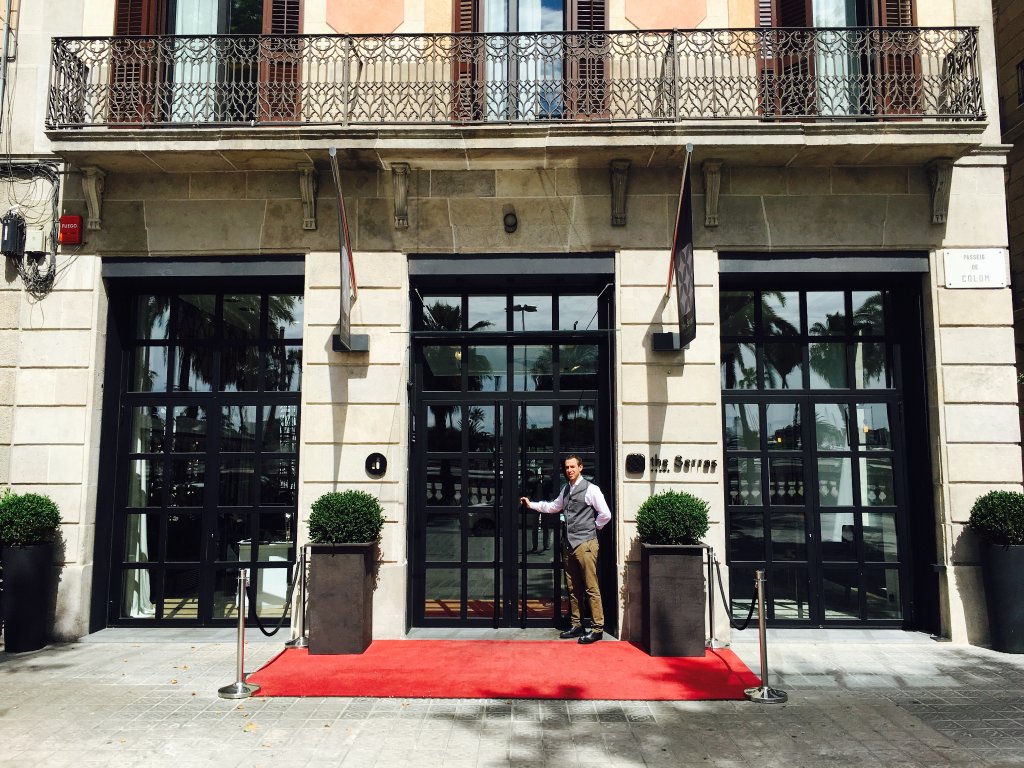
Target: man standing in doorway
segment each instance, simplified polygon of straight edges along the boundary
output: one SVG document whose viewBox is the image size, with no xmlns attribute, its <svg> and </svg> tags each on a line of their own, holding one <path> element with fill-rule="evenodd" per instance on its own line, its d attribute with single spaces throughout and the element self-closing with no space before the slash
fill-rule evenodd
<svg viewBox="0 0 1024 768">
<path fill-rule="evenodd" d="M 558 498 L 549 502 L 533 502 L 525 497 L 520 497 L 520 503 L 530 509 L 546 514 L 556 514 L 564 512 L 562 529 L 563 563 L 570 599 L 571 627 L 558 636 L 563 639 L 578 638 L 579 644 L 590 644 L 602 639 L 604 623 L 603 609 L 597 573 L 598 533 L 611 519 L 611 512 L 599 487 L 582 478 L 583 463 L 577 454 L 569 454 L 564 461 L 564 473 L 568 483 Z M 585 594 L 593 623 L 590 630 L 583 630 L 581 606 Z"/>
</svg>

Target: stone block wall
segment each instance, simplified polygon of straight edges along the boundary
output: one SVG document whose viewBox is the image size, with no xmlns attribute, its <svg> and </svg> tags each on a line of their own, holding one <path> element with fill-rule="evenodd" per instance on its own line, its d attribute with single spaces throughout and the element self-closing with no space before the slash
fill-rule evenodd
<svg viewBox="0 0 1024 768">
<path fill-rule="evenodd" d="M 486 171 L 413 170 L 409 182 L 409 228 L 395 229 L 391 173 L 369 169 L 342 169 L 360 293 L 353 314 L 354 331 L 370 335 L 370 355 L 334 353 L 330 346 L 338 309 L 340 279 L 333 183 L 329 173 L 320 172 L 316 230 L 304 230 L 298 170 L 172 174 L 108 174 L 101 231 L 88 232 L 84 255 L 60 257 L 68 269 L 52 295 L 32 306 L 9 281 L 0 298 L 0 383 L 0 439 L 1 471 L 25 487 L 51 482 L 74 512 L 66 537 L 83 574 L 88 572 L 94 516 L 100 379 L 106 311 L 96 256 L 175 256 L 307 254 L 300 507 L 304 515 L 314 498 L 337 487 L 361 487 L 382 497 L 387 515 L 376 621 L 380 637 L 403 633 L 406 580 L 406 498 L 409 362 L 407 253 L 529 253 L 616 252 L 618 468 L 630 451 L 669 459 L 670 472 L 620 478 L 615 494 L 621 574 L 626 595 L 637 595 L 634 511 L 648 495 L 669 486 L 687 489 L 711 501 L 714 521 L 708 542 L 725 558 L 718 336 L 718 254 L 739 250 L 783 253 L 906 250 L 933 254 L 926 323 L 931 369 L 932 446 L 942 561 L 953 566 L 944 621 L 952 637 L 981 642 L 980 591 L 959 533 L 974 493 L 988 487 L 1020 487 L 1019 433 L 1009 425 L 1016 410 L 1009 291 L 945 290 L 937 254 L 942 247 L 1004 247 L 1000 158 L 981 156 L 956 163 L 946 224 L 931 223 L 931 194 L 926 167 L 723 167 L 718 227 L 703 226 L 705 199 L 700 167 L 694 167 L 694 190 L 698 336 L 684 353 L 651 353 L 650 334 L 675 328 L 674 299 L 664 295 L 679 182 L 679 168 L 633 168 L 628 179 L 627 227 L 612 227 L 608 168 Z M 367 477 L 362 462 L 374 450 L 388 456 L 388 474 L 380 481 Z M 65 189 L 64 211 L 85 214 L 81 184 L 72 178 Z M 674 456 L 718 461 L 715 471 L 675 471 Z M 624 634 L 637 624 L 638 606 L 627 596 L 622 604 Z M 505 234 L 500 221 L 506 205 L 516 207 L 518 232 Z M 69 612 L 80 627 L 87 598 Z"/>
<path fill-rule="evenodd" d="M 6 273 L 0 287 L 0 485 L 7 486 L 11 481 L 10 467 L 12 427 L 18 359 L 20 306 L 22 299 L 21 287 L 17 275 L 9 261 L 5 260 Z"/>
<path fill-rule="evenodd" d="M 50 496 L 60 508 L 62 523 L 56 550 L 59 573 L 55 636 L 64 639 L 75 639 L 88 631 L 99 444 L 99 400 L 102 390 L 106 307 L 99 286 L 99 259 L 81 255 L 63 260 L 52 292 L 41 300 L 26 295 L 16 274 L 5 280 L 0 295 L 5 328 L 0 329 L 0 375 L 5 383 L 0 396 L 0 483 L 19 493 L 35 492 Z"/>
<path fill-rule="evenodd" d="M 942 602 L 944 624 L 953 640 L 985 645 L 989 639 L 976 541 L 964 527 L 975 498 L 992 489 L 1020 490 L 1022 482 L 1019 416 L 1013 342 L 1014 334 L 1011 289 L 947 289 L 941 251 L 933 253 L 927 336 L 932 347 L 929 354 L 935 482 L 940 563 L 947 566 L 940 583 L 947 596 Z M 955 166 L 943 247 L 1006 248 L 1007 238 L 1002 166 L 988 157 L 962 159 Z"/>
<path fill-rule="evenodd" d="M 379 637 L 401 637 L 405 630 L 405 600 L 408 570 L 406 538 L 406 481 L 408 461 L 408 399 L 405 385 L 409 378 L 408 270 L 404 253 L 356 253 L 355 267 L 359 293 L 352 312 L 352 332 L 369 336 L 369 354 L 332 352 L 331 343 L 338 317 L 341 273 L 337 251 L 309 253 L 306 264 L 303 390 L 301 421 L 299 524 L 299 541 L 309 538 L 305 524 L 311 503 L 323 493 L 336 490 L 363 490 L 381 499 L 387 521 L 382 536 L 377 588 L 374 604 L 374 636 Z M 365 470 L 365 457 L 373 452 L 381 452 L 388 460 L 386 476 L 378 480 L 368 476 Z"/>
<path fill-rule="evenodd" d="M 1018 69 L 1024 62 L 1024 6 L 1013 0 L 994 0 L 993 5 L 996 45 L 1000 127 L 1004 143 L 1012 145 L 1008 158 L 1006 177 L 1008 233 L 1013 291 L 1018 372 L 1024 372 L 1024 104 L 1021 99 Z M 1024 429 L 1024 413 L 1020 421 Z"/>
<path fill-rule="evenodd" d="M 697 337 L 681 352 L 653 352 L 650 347 L 653 332 L 678 332 L 678 314 L 674 289 L 666 296 L 666 282 L 670 261 L 669 250 L 622 250 L 617 263 L 617 389 L 618 475 L 617 500 L 620 574 L 624 588 L 622 631 L 624 638 L 640 638 L 641 601 L 640 550 L 636 535 L 636 509 L 651 495 L 667 490 L 686 491 L 710 502 L 712 526 L 705 540 L 725 562 L 724 502 L 720 376 L 719 372 L 718 261 L 715 251 L 699 250 L 695 253 Z M 624 473 L 625 455 L 636 452 L 647 457 L 647 469 L 641 476 Z M 717 598 L 716 637 L 723 642 L 729 638 L 728 619 Z M 700 468 L 678 466 L 674 457 L 700 462 Z M 667 462 L 667 472 L 651 464 L 654 455 Z M 704 461 L 716 461 L 714 468 L 704 468 Z M 727 569 L 722 576 L 728 590 Z"/>
</svg>

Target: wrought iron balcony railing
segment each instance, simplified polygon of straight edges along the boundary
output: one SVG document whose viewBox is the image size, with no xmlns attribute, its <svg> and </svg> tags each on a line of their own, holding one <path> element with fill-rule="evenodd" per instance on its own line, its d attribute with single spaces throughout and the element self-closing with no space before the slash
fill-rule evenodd
<svg viewBox="0 0 1024 768">
<path fill-rule="evenodd" d="M 53 39 L 47 122 L 50 130 L 99 126 L 234 126 L 267 124 L 386 125 L 501 123 L 534 123 L 539 121 L 836 120 L 892 119 L 977 120 L 984 118 L 976 28 L 906 28 L 748 29 L 457 35 L 453 34 L 290 36 L 163 36 Z"/>
</svg>

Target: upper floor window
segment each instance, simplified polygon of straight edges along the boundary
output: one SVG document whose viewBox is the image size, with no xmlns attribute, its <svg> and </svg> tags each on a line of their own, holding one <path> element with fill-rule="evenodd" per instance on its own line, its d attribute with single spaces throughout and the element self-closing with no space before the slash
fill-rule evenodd
<svg viewBox="0 0 1024 768">
<path fill-rule="evenodd" d="M 461 34 L 522 32 L 528 39 L 497 37 L 487 40 L 461 38 L 454 68 L 456 94 L 453 115 L 457 120 L 558 119 L 608 116 L 607 80 L 611 72 L 606 37 L 602 34 L 607 28 L 606 0 L 453 0 L 454 32 Z M 581 32 L 569 39 L 545 34 L 563 31 Z"/>
<path fill-rule="evenodd" d="M 112 46 L 110 122 L 123 123 L 273 121 L 289 121 L 298 119 L 301 50 L 292 39 L 258 41 L 257 35 L 295 35 L 302 31 L 302 0 L 117 0 L 115 15 L 115 37 L 154 35 L 202 36 L 229 35 L 250 36 L 218 41 L 206 40 L 174 40 L 172 66 L 165 64 L 166 50 L 150 41 L 119 40 Z"/>
<path fill-rule="evenodd" d="M 767 116 L 786 115 L 916 114 L 922 111 L 921 54 L 914 35 L 887 32 L 869 33 L 859 28 L 899 28 L 912 26 L 915 21 L 914 0 L 757 0 L 758 27 L 767 30 L 763 43 L 761 68 L 763 113 Z M 817 28 L 810 45 L 806 33 L 789 29 Z"/>
<path fill-rule="evenodd" d="M 562 0 L 484 0 L 483 17 L 485 32 L 530 32 L 561 31 L 565 29 L 565 10 Z"/>
<path fill-rule="evenodd" d="M 458 33 L 492 32 L 523 32 L 600 31 L 607 29 L 606 0 L 454 0 L 454 31 Z"/>
<path fill-rule="evenodd" d="M 915 17 L 914 0 L 812 0 L 757 0 L 758 25 L 762 27 L 852 27 L 856 26 L 897 27 L 913 26 Z"/>
<path fill-rule="evenodd" d="M 124 36 L 165 34 L 188 35 L 241 34 L 246 35 L 273 34 L 298 34 L 301 30 L 302 0 L 179 0 L 117 0 L 115 15 L 115 35 Z"/>
</svg>

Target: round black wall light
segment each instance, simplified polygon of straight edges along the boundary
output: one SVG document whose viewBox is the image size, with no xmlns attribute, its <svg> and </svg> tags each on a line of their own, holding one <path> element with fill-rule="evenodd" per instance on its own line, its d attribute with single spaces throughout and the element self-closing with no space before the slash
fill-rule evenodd
<svg viewBox="0 0 1024 768">
<path fill-rule="evenodd" d="M 368 475 L 375 478 L 381 478 L 386 474 L 387 466 L 387 459 L 383 454 L 376 452 L 367 456 L 365 464 L 365 470 Z"/>
</svg>

